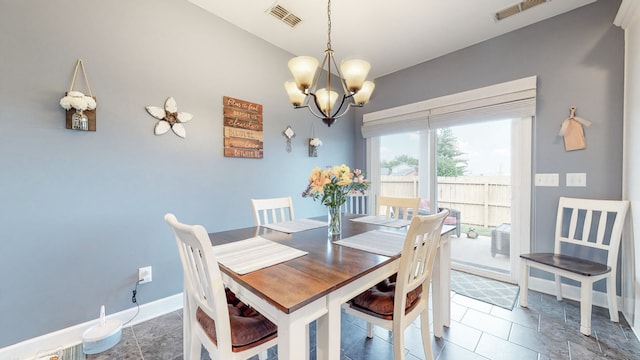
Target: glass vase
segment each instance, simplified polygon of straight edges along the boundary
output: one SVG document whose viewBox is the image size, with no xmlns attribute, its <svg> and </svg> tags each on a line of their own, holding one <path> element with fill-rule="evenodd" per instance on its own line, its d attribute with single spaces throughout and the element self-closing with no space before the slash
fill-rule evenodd
<svg viewBox="0 0 640 360">
<path fill-rule="evenodd" d="M 72 129 L 78 130 L 82 130 L 87 131 L 88 129 L 88 118 L 86 114 L 84 114 L 83 110 L 76 110 L 72 115 L 71 119 L 72 121 Z"/>
<path fill-rule="evenodd" d="M 341 232 L 341 206 L 328 206 L 328 236 L 331 237 L 335 235 L 339 235 Z"/>
</svg>

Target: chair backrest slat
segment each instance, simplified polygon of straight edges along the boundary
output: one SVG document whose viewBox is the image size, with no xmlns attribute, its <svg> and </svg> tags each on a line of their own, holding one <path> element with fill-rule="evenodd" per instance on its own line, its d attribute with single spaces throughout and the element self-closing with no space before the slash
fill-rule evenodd
<svg viewBox="0 0 640 360">
<path fill-rule="evenodd" d="M 591 227 L 592 222 L 593 218 L 593 210 L 589 209 L 587 209 L 585 215 L 584 221 L 582 229 L 582 240 L 586 242 L 587 243 L 589 243 Z M 578 213 L 576 214 L 576 218 L 580 212 L 579 210 L 574 212 Z"/>
<path fill-rule="evenodd" d="M 401 218 L 406 220 L 410 219 L 410 215 L 418 214 L 420 198 L 396 197 L 378 196 L 376 204 L 376 215 L 383 215 L 389 218 Z"/>
<path fill-rule="evenodd" d="M 607 264 L 615 270 L 620 242 L 629 202 L 625 201 L 582 199 L 561 197 L 558 204 L 558 210 L 556 226 L 556 239 L 554 248 L 556 253 L 562 253 L 562 243 L 569 244 L 607 251 Z M 567 235 L 562 234 L 566 228 Z M 591 236 L 595 231 L 595 237 Z"/>
<path fill-rule="evenodd" d="M 602 246 L 605 246 L 604 241 L 607 222 L 607 217 L 608 219 L 607 213 L 603 212 L 600 216 L 597 233 L 596 242 L 598 244 Z"/>
<path fill-rule="evenodd" d="M 445 219 L 450 212 L 446 209 L 436 214 L 424 216 L 414 216 L 407 232 L 401 256 L 396 285 L 396 292 L 394 300 L 394 317 L 403 315 L 408 292 L 412 291 L 420 285 L 424 285 L 422 296 L 428 296 L 428 281 L 431 277 L 437 249 L 439 245 L 442 227 Z"/>
<path fill-rule="evenodd" d="M 281 198 L 259 199 L 251 199 L 252 211 L 253 209 L 254 222 L 256 226 L 287 221 L 291 221 L 295 219 L 291 197 L 279 197 Z"/>
<path fill-rule="evenodd" d="M 366 193 L 356 192 L 354 193 L 347 194 L 347 198 L 345 203 L 344 212 L 350 214 L 368 214 L 367 204 L 368 200 L 368 195 Z"/>
<path fill-rule="evenodd" d="M 174 234 L 183 269 L 184 279 L 184 288 L 186 301 L 184 305 L 185 311 L 185 316 L 189 316 L 190 322 L 194 322 L 196 318 L 196 311 L 199 307 L 214 320 L 218 351 L 222 354 L 231 354 L 232 348 L 229 315 L 223 281 L 217 260 L 207 232 L 201 225 L 189 225 L 180 223 L 173 214 L 166 214 L 165 219 Z"/>
</svg>

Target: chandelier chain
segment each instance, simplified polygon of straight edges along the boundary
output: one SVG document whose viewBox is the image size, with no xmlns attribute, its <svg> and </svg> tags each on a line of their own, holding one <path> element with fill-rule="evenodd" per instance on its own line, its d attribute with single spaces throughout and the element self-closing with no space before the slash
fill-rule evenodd
<svg viewBox="0 0 640 360">
<path fill-rule="evenodd" d="M 332 49 L 331 46 L 331 25 L 332 27 L 331 18 L 331 1 L 329 0 L 328 3 L 327 9 L 328 23 L 328 38 L 327 47 L 330 51 Z"/>
</svg>

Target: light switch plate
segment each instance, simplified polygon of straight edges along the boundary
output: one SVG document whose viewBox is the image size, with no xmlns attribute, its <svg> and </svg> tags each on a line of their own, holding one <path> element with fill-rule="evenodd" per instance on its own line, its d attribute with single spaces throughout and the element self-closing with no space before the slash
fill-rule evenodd
<svg viewBox="0 0 640 360">
<path fill-rule="evenodd" d="M 535 186 L 546 187 L 558 187 L 559 185 L 559 174 L 557 173 L 539 173 L 535 175 Z"/>
<path fill-rule="evenodd" d="M 566 176 L 566 186 L 569 187 L 586 187 L 586 173 L 567 173 Z"/>
</svg>

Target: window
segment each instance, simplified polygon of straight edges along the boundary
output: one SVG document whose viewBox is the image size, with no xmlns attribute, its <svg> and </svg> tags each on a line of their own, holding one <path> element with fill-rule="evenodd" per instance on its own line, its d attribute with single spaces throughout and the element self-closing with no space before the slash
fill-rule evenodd
<svg viewBox="0 0 640 360">
<path fill-rule="evenodd" d="M 509 158 L 505 158 L 504 169 L 510 169 L 510 190 L 500 189 L 507 191 L 511 200 L 510 229 L 511 238 L 520 240 L 511 246 L 510 252 L 528 251 L 531 177 L 531 137 L 532 119 L 535 113 L 536 77 L 531 77 L 461 93 L 428 100 L 364 115 L 362 132 L 367 140 L 367 172 L 372 182 L 370 195 L 374 197 L 379 194 L 402 196 L 419 196 L 435 206 L 444 205 L 453 207 L 456 199 L 445 199 L 445 194 L 440 192 L 437 173 L 437 133 L 449 128 L 464 129 L 463 125 L 477 124 L 498 119 L 514 119 L 503 122 L 511 136 Z M 504 279 L 504 275 L 494 276 L 506 280 L 517 280 L 517 256 L 510 256 L 508 278 Z M 405 154 L 394 153 L 392 144 L 403 144 Z M 390 162 L 398 157 L 404 161 L 391 162 L 397 166 L 389 169 Z M 485 223 L 486 227 L 494 229 L 500 225 Z M 413 166 L 414 154 L 418 164 Z M 460 228 L 465 229 L 465 225 L 461 224 Z"/>
</svg>

